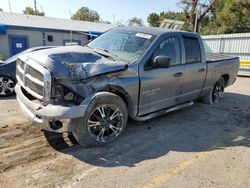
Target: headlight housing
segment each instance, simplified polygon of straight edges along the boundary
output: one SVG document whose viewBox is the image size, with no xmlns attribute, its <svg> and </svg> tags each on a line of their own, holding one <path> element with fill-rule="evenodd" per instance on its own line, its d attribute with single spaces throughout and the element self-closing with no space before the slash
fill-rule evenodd
<svg viewBox="0 0 250 188">
<path fill-rule="evenodd" d="M 81 102 L 82 98 L 80 97 L 72 91 L 69 89 L 61 85 L 55 85 L 53 90 L 54 92 L 54 100 L 56 103 L 63 102 L 72 102 L 78 104 Z"/>
</svg>

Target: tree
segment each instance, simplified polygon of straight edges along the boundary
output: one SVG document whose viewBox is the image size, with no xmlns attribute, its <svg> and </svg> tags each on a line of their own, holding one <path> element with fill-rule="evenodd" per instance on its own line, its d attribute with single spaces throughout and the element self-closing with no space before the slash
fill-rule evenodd
<svg viewBox="0 0 250 188">
<path fill-rule="evenodd" d="M 35 11 L 34 9 L 30 7 L 26 7 L 24 11 L 23 9 L 23 13 L 26 14 L 32 15 L 45 16 L 45 13 L 43 12 L 41 12 L 38 10 Z"/>
<path fill-rule="evenodd" d="M 159 27 L 161 23 L 160 22 L 160 16 L 156 13 L 153 13 L 149 14 L 147 18 L 147 22 L 148 22 L 150 26 L 155 27 Z"/>
<path fill-rule="evenodd" d="M 221 0 L 217 2 L 216 2 L 215 6 L 211 11 L 211 15 L 204 18 L 204 21 L 202 21 L 201 26 L 200 33 L 205 35 L 212 34 L 234 33 L 250 32 L 250 16 L 249 12 L 250 8 L 250 4 L 249 0 Z"/>
<path fill-rule="evenodd" d="M 71 19 L 76 20 L 88 21 L 93 22 L 98 22 L 100 21 L 100 17 L 97 11 L 90 10 L 88 7 L 81 7 L 71 18 Z"/>
<path fill-rule="evenodd" d="M 222 1 L 221 2 L 220 9 L 218 8 L 216 12 L 216 18 L 218 29 L 217 28 L 217 33 L 233 33 L 250 32 L 250 1 L 248 0 L 224 0 Z"/>
<path fill-rule="evenodd" d="M 160 14 L 154 13 L 149 14 L 148 19 L 149 24 L 152 26 L 158 27 L 165 18 L 178 20 L 185 21 L 185 23 L 182 27 L 182 30 L 194 31 L 196 19 L 197 19 L 197 30 L 200 34 L 205 35 L 214 34 L 233 33 L 246 32 L 250 32 L 250 16 L 249 12 L 250 8 L 250 0 L 179 0 L 179 5 L 183 8 L 182 12 L 174 12 L 170 11 L 166 12 L 161 12 Z"/>
<path fill-rule="evenodd" d="M 118 27 L 122 27 L 126 26 L 123 20 L 121 19 L 122 20 L 118 20 L 116 23 L 116 24 Z"/>
<path fill-rule="evenodd" d="M 2 10 L 4 9 L 0 8 L 0 12 L 4 11 Z"/>
<path fill-rule="evenodd" d="M 199 28 L 199 26 L 202 21 L 207 14 L 215 7 L 215 2 L 216 4 L 217 0 L 180 0 L 179 4 L 183 10 L 183 11 L 185 14 L 186 19 L 186 23 L 190 23 L 189 24 L 187 29 L 190 31 L 193 31 L 197 28 Z M 197 22 L 196 21 L 197 18 Z M 197 23 L 197 25 L 195 24 Z M 196 28 L 195 27 L 196 25 Z"/>
<path fill-rule="evenodd" d="M 165 19 L 169 19 L 185 21 L 185 14 L 182 12 L 166 11 L 168 12 L 161 12 L 160 14 L 154 13 L 149 14 L 147 20 L 150 26 L 157 27 L 161 26 L 160 25 L 164 20 Z"/>
<path fill-rule="evenodd" d="M 98 21 L 101 23 L 108 24 L 112 24 L 110 21 L 101 19 Z"/>
<path fill-rule="evenodd" d="M 140 27 L 143 26 L 143 22 L 142 19 L 135 17 L 134 17 L 128 20 L 128 26 L 136 26 Z"/>
<path fill-rule="evenodd" d="M 102 21 L 101 23 L 107 24 L 111 24 L 111 22 L 106 20 L 107 21 Z"/>
</svg>

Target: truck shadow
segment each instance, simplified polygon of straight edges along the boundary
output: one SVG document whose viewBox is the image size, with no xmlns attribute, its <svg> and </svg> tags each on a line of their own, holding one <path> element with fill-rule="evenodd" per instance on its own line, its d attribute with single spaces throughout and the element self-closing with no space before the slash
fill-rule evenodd
<svg viewBox="0 0 250 188">
<path fill-rule="evenodd" d="M 9 100 L 16 99 L 16 95 L 11 95 L 13 96 L 0 96 L 0 100 Z"/>
<path fill-rule="evenodd" d="M 54 135 L 45 132 L 45 136 L 52 147 L 63 153 L 71 155 L 84 162 L 92 165 L 105 167 L 126 166 L 132 167 L 141 162 L 146 160 L 155 159 L 163 156 L 172 151 L 177 152 L 198 152 L 225 149 L 226 147 L 241 146 L 250 147 L 250 96 L 233 93 L 226 93 L 223 102 L 217 105 L 208 105 L 196 102 L 194 106 L 174 112 L 165 115 L 145 122 L 137 122 L 130 120 L 123 136 L 115 142 L 101 147 L 91 148 L 82 148 L 74 139 L 72 135 L 69 135 L 65 142 L 65 135 Z"/>
</svg>

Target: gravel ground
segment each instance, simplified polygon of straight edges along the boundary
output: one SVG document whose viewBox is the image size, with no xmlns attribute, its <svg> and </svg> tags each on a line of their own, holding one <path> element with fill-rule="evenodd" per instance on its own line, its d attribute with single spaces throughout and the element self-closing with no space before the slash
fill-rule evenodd
<svg viewBox="0 0 250 188">
<path fill-rule="evenodd" d="M 85 149 L 80 147 L 71 135 L 65 134 L 54 134 L 41 131 L 34 125 L 30 124 L 19 111 L 15 98 L 0 98 L 0 187 L 85 187 L 190 187 L 250 187 L 250 86 L 250 78 L 239 77 L 234 85 L 227 88 L 222 103 L 215 105 L 208 105 L 197 102 L 191 107 L 170 113 L 160 117 L 143 123 L 130 121 L 123 136 L 115 142 L 105 146 Z"/>
</svg>

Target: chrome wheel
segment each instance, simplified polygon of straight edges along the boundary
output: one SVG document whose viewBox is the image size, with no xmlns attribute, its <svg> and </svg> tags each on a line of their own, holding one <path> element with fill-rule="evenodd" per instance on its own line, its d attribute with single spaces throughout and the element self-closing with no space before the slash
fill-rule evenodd
<svg viewBox="0 0 250 188">
<path fill-rule="evenodd" d="M 11 78 L 5 77 L 0 77 L 0 95 L 5 96 L 7 96 L 13 94 L 15 85 L 15 83 Z"/>
<path fill-rule="evenodd" d="M 118 137 L 121 133 L 123 129 L 123 120 L 121 111 L 113 106 L 109 105 L 101 105 L 94 109 L 90 115 L 89 118 L 87 122 L 87 127 L 89 134 L 91 138 L 98 142 L 105 143 L 111 142 L 112 141 Z"/>
<path fill-rule="evenodd" d="M 224 82 L 225 81 L 221 80 L 215 85 L 212 96 L 212 99 L 214 103 L 218 103 L 221 102 L 222 96 L 223 98 L 224 86 Z"/>
</svg>

